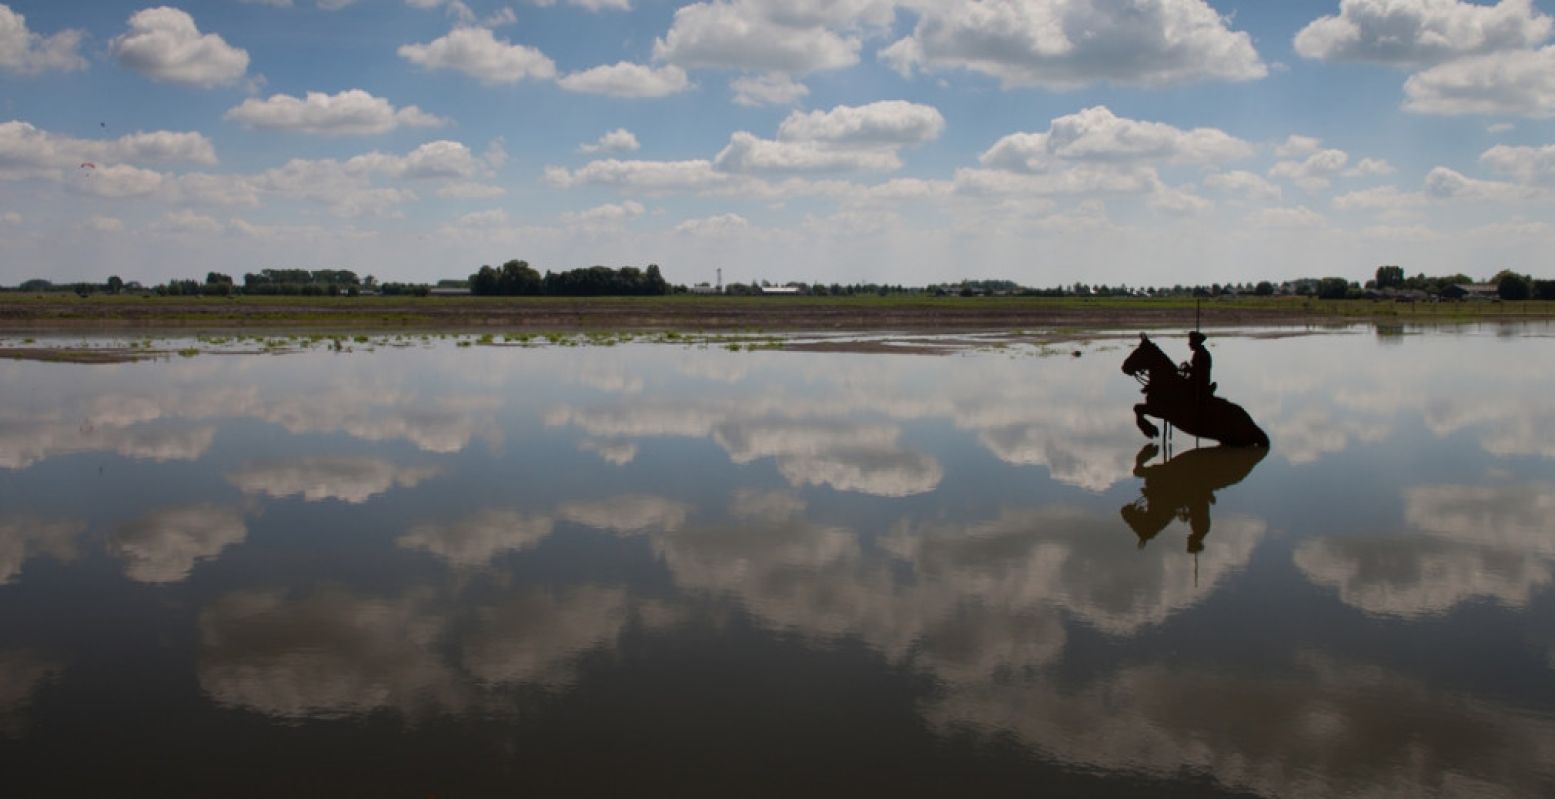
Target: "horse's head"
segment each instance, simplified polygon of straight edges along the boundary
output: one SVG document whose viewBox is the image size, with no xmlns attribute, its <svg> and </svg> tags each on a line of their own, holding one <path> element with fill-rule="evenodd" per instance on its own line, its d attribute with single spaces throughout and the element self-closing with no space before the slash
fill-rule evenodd
<svg viewBox="0 0 1555 799">
<path fill-rule="evenodd" d="M 1164 363 L 1166 369 L 1174 369 L 1171 359 L 1150 340 L 1146 334 L 1140 332 L 1140 343 L 1125 359 L 1122 365 L 1122 372 L 1135 377 L 1147 374 L 1153 369 L 1160 369 Z"/>
</svg>

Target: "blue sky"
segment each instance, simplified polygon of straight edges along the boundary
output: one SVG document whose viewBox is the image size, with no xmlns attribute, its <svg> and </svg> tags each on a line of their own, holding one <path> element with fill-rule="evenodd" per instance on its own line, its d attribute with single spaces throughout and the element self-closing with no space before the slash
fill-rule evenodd
<svg viewBox="0 0 1555 799">
<path fill-rule="evenodd" d="M 141 2 L 0 0 L 0 281 L 101 279 L 110 274 L 146 281 L 275 267 L 348 268 L 389 281 L 463 277 L 482 264 L 523 257 L 540 268 L 659 263 L 672 281 L 743 280 L 910 283 L 997 276 L 1032 285 L 1251 281 L 1326 274 L 1363 279 L 1385 262 L 1416 271 L 1487 276 L 1505 266 L 1549 277 L 1555 244 L 1555 10 L 1550 1 L 1370 0 L 708 0 L 203 0 L 158 7 Z"/>
</svg>

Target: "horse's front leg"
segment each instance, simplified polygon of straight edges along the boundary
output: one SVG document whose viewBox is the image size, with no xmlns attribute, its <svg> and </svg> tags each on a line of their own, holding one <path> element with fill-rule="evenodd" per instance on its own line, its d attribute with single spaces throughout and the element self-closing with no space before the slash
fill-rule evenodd
<svg viewBox="0 0 1555 799">
<path fill-rule="evenodd" d="M 1159 431 L 1157 427 L 1145 418 L 1146 413 L 1150 410 L 1148 404 L 1144 403 L 1134 405 L 1134 411 L 1136 415 L 1136 424 L 1143 434 L 1148 438 L 1154 439 L 1158 435 Z"/>
</svg>

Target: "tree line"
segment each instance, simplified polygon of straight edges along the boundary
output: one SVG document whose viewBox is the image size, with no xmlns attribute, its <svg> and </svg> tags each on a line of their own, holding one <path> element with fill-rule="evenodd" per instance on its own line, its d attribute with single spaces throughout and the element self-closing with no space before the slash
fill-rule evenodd
<svg viewBox="0 0 1555 799">
<path fill-rule="evenodd" d="M 651 264 L 644 269 L 628 266 L 617 269 L 603 266 L 595 266 L 557 272 L 547 271 L 543 276 L 524 260 L 510 260 L 497 269 L 485 264 L 469 277 L 468 288 L 472 294 L 486 296 L 613 296 L 662 295 L 672 293 L 673 289 L 664 279 L 657 264 Z"/>
</svg>

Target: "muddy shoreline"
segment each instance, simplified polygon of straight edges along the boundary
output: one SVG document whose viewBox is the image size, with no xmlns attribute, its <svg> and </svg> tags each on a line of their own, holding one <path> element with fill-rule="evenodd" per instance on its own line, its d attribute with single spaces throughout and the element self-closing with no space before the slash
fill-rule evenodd
<svg viewBox="0 0 1555 799">
<path fill-rule="evenodd" d="M 0 299 L 0 332 L 72 332 L 294 330 L 409 329 L 419 330 L 588 331 L 905 331 L 947 333 L 1028 330 L 1056 331 L 1185 329 L 1199 326 L 1305 326 L 1360 323 L 1429 324 L 1549 318 L 1555 315 L 1555 303 L 1403 307 L 1393 303 L 1272 301 L 1204 301 L 1196 314 L 1194 303 L 1177 300 L 1074 301 L 1038 298 L 928 299 L 674 297 L 658 298 L 90 298 Z"/>
</svg>

